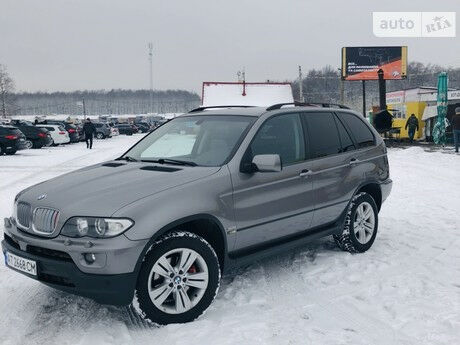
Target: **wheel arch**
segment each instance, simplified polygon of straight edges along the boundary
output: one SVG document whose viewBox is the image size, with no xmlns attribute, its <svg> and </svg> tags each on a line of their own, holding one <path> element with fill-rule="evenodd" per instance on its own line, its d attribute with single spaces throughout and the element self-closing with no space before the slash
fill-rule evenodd
<svg viewBox="0 0 460 345">
<path fill-rule="evenodd" d="M 379 212 L 382 204 L 382 193 L 381 188 L 379 183 L 375 181 L 368 181 L 364 183 L 357 189 L 355 195 L 360 193 L 363 192 L 367 193 L 372 196 L 377 206 Z"/>
<path fill-rule="evenodd" d="M 227 262 L 227 255 L 228 251 L 226 234 L 223 226 L 216 216 L 208 214 L 197 214 L 178 219 L 164 226 L 152 236 L 142 251 L 136 264 L 135 272 L 139 272 L 141 265 L 146 254 L 154 242 L 164 235 L 171 232 L 179 230 L 190 232 L 202 237 L 213 247 L 219 260 L 219 264 L 222 272 Z"/>
</svg>

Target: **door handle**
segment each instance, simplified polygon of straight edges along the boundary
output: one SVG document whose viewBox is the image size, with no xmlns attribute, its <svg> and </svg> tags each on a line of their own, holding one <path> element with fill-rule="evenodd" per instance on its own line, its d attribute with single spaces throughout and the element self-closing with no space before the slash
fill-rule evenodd
<svg viewBox="0 0 460 345">
<path fill-rule="evenodd" d="M 360 162 L 358 159 L 354 158 L 352 158 L 349 163 L 349 165 L 353 166 L 354 165 L 359 164 Z"/>
<path fill-rule="evenodd" d="M 300 178 L 301 177 L 304 177 L 305 178 L 313 174 L 313 172 L 311 170 L 305 169 L 303 170 L 299 173 Z"/>
</svg>

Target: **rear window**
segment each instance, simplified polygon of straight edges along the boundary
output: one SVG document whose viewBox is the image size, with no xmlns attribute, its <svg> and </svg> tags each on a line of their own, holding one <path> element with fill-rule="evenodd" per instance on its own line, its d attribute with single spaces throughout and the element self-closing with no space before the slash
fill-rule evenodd
<svg viewBox="0 0 460 345">
<path fill-rule="evenodd" d="M 375 139 L 373 134 L 369 127 L 364 123 L 364 121 L 357 116 L 349 113 L 338 113 L 340 118 L 348 127 L 351 131 L 360 149 L 361 148 L 371 146 L 375 144 Z"/>
</svg>

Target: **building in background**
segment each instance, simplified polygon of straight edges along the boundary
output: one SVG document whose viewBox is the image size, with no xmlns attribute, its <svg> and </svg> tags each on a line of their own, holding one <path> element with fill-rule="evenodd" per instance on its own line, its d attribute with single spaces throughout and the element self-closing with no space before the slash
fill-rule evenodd
<svg viewBox="0 0 460 345">
<path fill-rule="evenodd" d="M 419 129 L 416 134 L 415 139 L 424 139 L 431 140 L 432 129 L 437 115 L 437 87 L 419 87 L 409 89 L 390 92 L 386 94 L 388 108 L 391 112 L 393 116 L 393 127 L 400 127 L 400 138 L 408 138 L 408 131 L 404 128 L 407 120 L 411 114 L 415 114 L 419 122 Z M 448 108 L 447 119 L 449 122 L 453 115 L 455 107 L 460 107 L 460 90 L 449 89 L 448 94 Z M 449 139 L 452 135 L 452 130 L 450 126 L 445 130 Z"/>
</svg>

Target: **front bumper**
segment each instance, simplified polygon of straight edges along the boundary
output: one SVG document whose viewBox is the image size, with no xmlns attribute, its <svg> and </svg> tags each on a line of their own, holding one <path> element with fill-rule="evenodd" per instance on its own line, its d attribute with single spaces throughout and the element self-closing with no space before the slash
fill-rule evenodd
<svg viewBox="0 0 460 345">
<path fill-rule="evenodd" d="M 136 280 L 136 276 L 135 272 L 115 275 L 103 275 L 82 273 L 70 259 L 60 258 L 56 258 L 50 255 L 43 255 L 32 254 L 26 251 L 21 250 L 10 237 L 6 236 L 2 243 L 2 250 L 5 255 L 7 251 L 11 253 L 27 259 L 36 261 L 37 265 L 37 276 L 31 276 L 26 273 L 18 272 L 37 280 L 49 286 L 59 290 L 94 299 L 97 303 L 117 305 L 126 305 L 132 302 Z"/>
<path fill-rule="evenodd" d="M 136 281 L 139 262 L 148 240 L 133 241 L 122 235 L 112 238 L 103 239 L 83 238 L 77 239 L 60 236 L 53 238 L 38 237 L 22 231 L 18 229 L 13 219 L 5 218 L 5 238 L 2 242 L 3 254 L 7 251 L 17 255 L 37 262 L 38 276 L 33 278 L 55 288 L 72 293 L 94 299 L 100 303 L 122 305 L 131 302 Z M 88 263 L 83 256 L 88 253 L 94 254 L 96 259 L 94 263 Z"/>
</svg>

